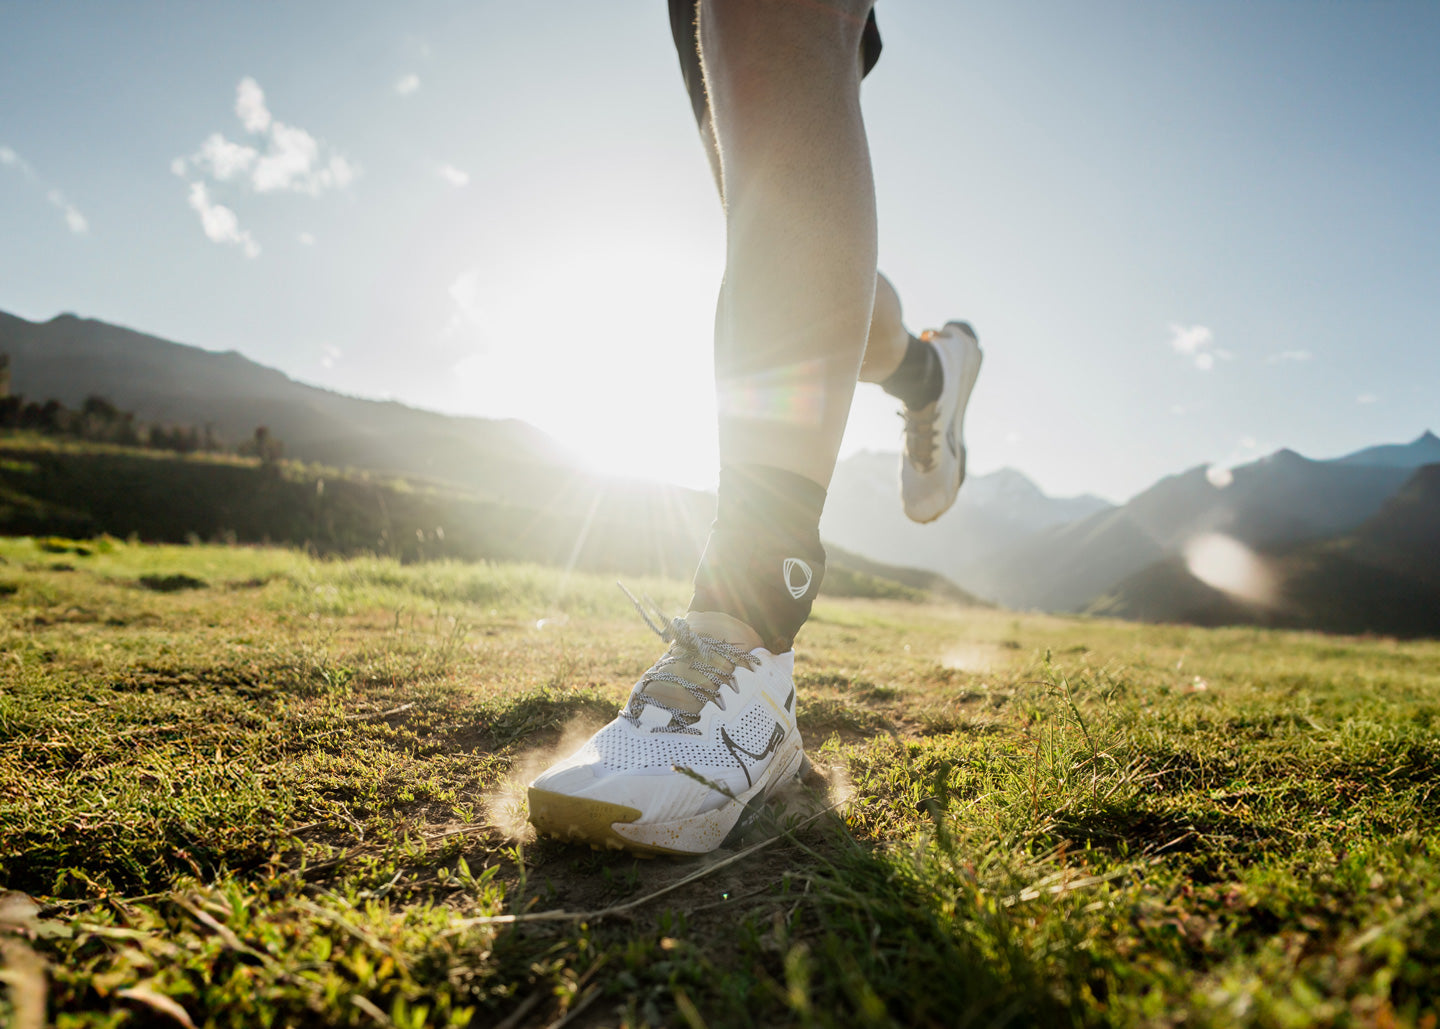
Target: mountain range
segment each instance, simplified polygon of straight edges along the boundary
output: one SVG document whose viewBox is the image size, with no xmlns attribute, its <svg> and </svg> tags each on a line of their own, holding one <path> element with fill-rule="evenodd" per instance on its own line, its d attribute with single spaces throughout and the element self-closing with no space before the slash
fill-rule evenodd
<svg viewBox="0 0 1440 1029">
<path fill-rule="evenodd" d="M 1215 578 L 1191 555 L 1169 557 L 1124 580 L 1088 606 L 1088 613 L 1141 620 L 1214 625 L 1256 624 L 1279 627 L 1318 628 L 1336 632 L 1434 636 L 1440 628 L 1440 463 L 1421 466 L 1376 513 L 1349 531 L 1321 541 L 1290 547 L 1265 548 L 1241 557 L 1240 574 L 1270 584 L 1269 597 L 1247 597 L 1204 581 Z"/>
<path fill-rule="evenodd" d="M 577 467 L 551 438 L 523 422 L 445 416 L 395 403 L 349 397 L 296 382 L 235 352 L 217 353 L 68 314 L 37 324 L 0 312 L 0 353 L 8 357 L 13 391 L 34 400 L 53 398 L 74 409 L 96 394 L 145 423 L 204 426 L 232 445 L 249 438 L 262 423 L 294 459 L 353 473 L 338 478 L 318 468 L 294 482 L 251 475 L 246 468 L 205 462 L 169 462 L 110 453 L 12 452 L 14 467 L 0 473 L 0 532 L 103 532 L 171 542 L 193 537 L 298 542 L 326 551 L 369 545 L 409 560 L 425 556 L 530 560 L 595 570 L 686 577 L 696 564 L 714 514 L 714 495 L 667 484 L 596 476 Z M 978 602 L 933 570 L 898 567 L 831 546 L 825 591 L 831 595 L 937 596 L 968 605 Z"/>
<path fill-rule="evenodd" d="M 932 526 L 912 526 L 893 506 L 898 454 L 864 454 L 839 464 L 830 496 L 845 498 L 840 512 L 827 511 L 827 539 L 889 561 L 940 570 L 969 592 L 1007 607 L 1205 624 L 1261 624 L 1345 631 L 1440 635 L 1440 575 L 1440 439 L 1428 431 L 1410 443 L 1371 447 L 1333 460 L 1311 460 L 1287 448 L 1219 476 L 1203 465 L 1163 479 L 1120 506 L 1090 498 L 1050 499 L 1012 470 L 968 479 L 954 508 Z M 1262 579 L 1272 596 L 1262 604 L 1240 583 L 1226 584 L 1224 574 L 1206 576 L 1206 562 L 1241 563 L 1235 574 Z"/>
<path fill-rule="evenodd" d="M 1094 496 L 1050 497 L 1013 468 L 969 477 L 953 510 L 929 526 L 905 520 L 898 501 L 898 453 L 862 453 L 839 462 L 830 489 L 821 534 L 857 575 L 903 565 L 911 587 L 980 598 L 1014 608 L 1102 614 L 1138 619 L 1260 624 L 1440 635 L 1440 604 L 1435 603 L 1440 439 L 1428 432 L 1409 443 L 1374 446 L 1334 460 L 1316 461 L 1285 449 L 1220 476 L 1202 466 L 1167 477 L 1120 506 Z M 671 486 L 603 480 L 580 470 L 554 440 L 522 422 L 446 416 L 393 403 L 347 397 L 298 382 L 233 352 L 218 354 L 69 314 L 38 324 L 0 312 L 0 351 L 9 355 L 15 389 L 33 398 L 55 397 L 73 407 L 95 393 L 149 422 L 212 426 L 216 435 L 238 442 L 263 423 L 300 460 L 415 477 L 461 489 L 478 499 L 600 526 L 606 534 L 630 532 L 700 538 L 714 511 L 714 496 Z M 1216 584 L 1186 551 L 1208 538 L 1238 549 L 1274 584 L 1273 597 L 1263 605 Z"/>
<path fill-rule="evenodd" d="M 969 581 L 971 593 L 990 582 L 985 569 L 992 555 L 1008 552 L 1039 534 L 1114 508 L 1112 504 L 1098 497 L 1052 498 L 1021 473 L 1009 468 L 968 477 L 954 507 L 936 522 L 921 526 L 905 517 L 899 502 L 899 453 L 863 452 L 838 462 L 830 487 L 821 527 L 823 538 L 883 561 L 933 569 L 957 582 Z M 990 590 L 990 599 L 1001 600 L 1000 591 Z"/>
<path fill-rule="evenodd" d="M 554 440 L 525 422 L 449 416 L 396 403 L 355 398 L 307 385 L 232 351 L 218 353 L 67 314 L 37 324 L 0 311 L 0 351 L 9 354 L 13 389 L 33 399 L 55 399 L 77 408 L 88 395 L 101 395 L 146 423 L 211 426 L 218 437 L 233 444 L 249 438 L 259 424 L 284 443 L 286 455 L 311 462 L 429 478 L 459 484 L 489 498 L 543 501 L 554 491 L 558 471 L 574 470 L 566 454 Z"/>
</svg>

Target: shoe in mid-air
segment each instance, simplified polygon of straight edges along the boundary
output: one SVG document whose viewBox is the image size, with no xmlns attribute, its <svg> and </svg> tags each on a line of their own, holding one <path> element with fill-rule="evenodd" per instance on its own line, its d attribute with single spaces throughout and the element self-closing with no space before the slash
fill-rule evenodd
<svg viewBox="0 0 1440 1029">
<path fill-rule="evenodd" d="M 694 613 L 661 626 L 645 618 L 671 647 L 635 684 L 625 709 L 572 754 L 559 761 L 534 780 L 528 791 L 530 821 L 545 835 L 611 849 L 683 855 L 705 854 L 719 847 L 746 812 L 756 809 L 772 791 L 798 776 L 804 755 L 795 717 L 794 652 L 771 654 L 746 625 L 724 614 Z"/>
<path fill-rule="evenodd" d="M 926 523 L 935 520 L 953 505 L 965 475 L 966 453 L 963 436 L 963 420 L 967 404 L 979 373 L 983 357 L 975 332 L 967 322 L 950 321 L 941 330 L 926 333 L 923 337 L 935 347 L 943 374 L 941 395 L 934 402 L 917 410 L 905 409 L 905 443 L 901 467 L 901 490 L 905 513 L 915 522 Z"/>
</svg>

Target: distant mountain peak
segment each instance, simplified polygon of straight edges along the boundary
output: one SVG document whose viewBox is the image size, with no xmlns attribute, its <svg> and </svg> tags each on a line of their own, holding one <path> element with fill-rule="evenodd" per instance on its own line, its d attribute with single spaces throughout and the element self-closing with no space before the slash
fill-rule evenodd
<svg viewBox="0 0 1440 1029">
<path fill-rule="evenodd" d="M 1440 462 L 1440 437 L 1428 429 L 1409 443 L 1372 446 L 1336 459 L 1337 463 L 1364 465 L 1378 465 L 1394 467 L 1417 468 L 1423 465 Z"/>
</svg>

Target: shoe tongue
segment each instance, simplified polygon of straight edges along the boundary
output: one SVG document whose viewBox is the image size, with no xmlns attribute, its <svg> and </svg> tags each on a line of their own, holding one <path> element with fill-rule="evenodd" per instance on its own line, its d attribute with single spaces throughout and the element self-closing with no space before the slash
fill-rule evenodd
<svg viewBox="0 0 1440 1029">
<path fill-rule="evenodd" d="M 700 635 L 722 640 L 740 647 L 748 652 L 762 646 L 763 642 L 759 634 L 747 624 L 723 612 L 702 611 L 687 613 L 685 619 L 688 625 Z"/>
<path fill-rule="evenodd" d="M 748 651 L 763 645 L 757 633 L 746 624 L 722 612 L 691 612 L 686 615 L 685 621 L 696 633 L 737 645 Z M 705 703 L 678 683 L 652 680 L 644 685 L 641 692 L 672 709 L 699 715 Z M 665 670 L 695 683 L 707 691 L 714 690 L 714 685 L 704 675 L 691 667 L 692 661 L 683 658 L 668 665 Z M 729 672 L 733 666 L 722 658 L 714 658 L 718 671 Z"/>
</svg>

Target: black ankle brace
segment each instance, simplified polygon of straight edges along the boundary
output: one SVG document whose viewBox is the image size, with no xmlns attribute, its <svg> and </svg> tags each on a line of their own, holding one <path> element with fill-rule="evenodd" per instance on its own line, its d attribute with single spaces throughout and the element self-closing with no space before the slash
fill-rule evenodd
<svg viewBox="0 0 1440 1029">
<path fill-rule="evenodd" d="M 789 650 L 798 631 L 808 617 L 825 573 L 825 552 L 819 537 L 818 526 L 826 491 L 816 483 L 800 475 L 764 466 L 735 466 L 722 468 L 716 520 L 695 577 L 695 592 L 689 608 L 693 611 L 721 611 L 753 627 L 773 654 Z"/>
</svg>

